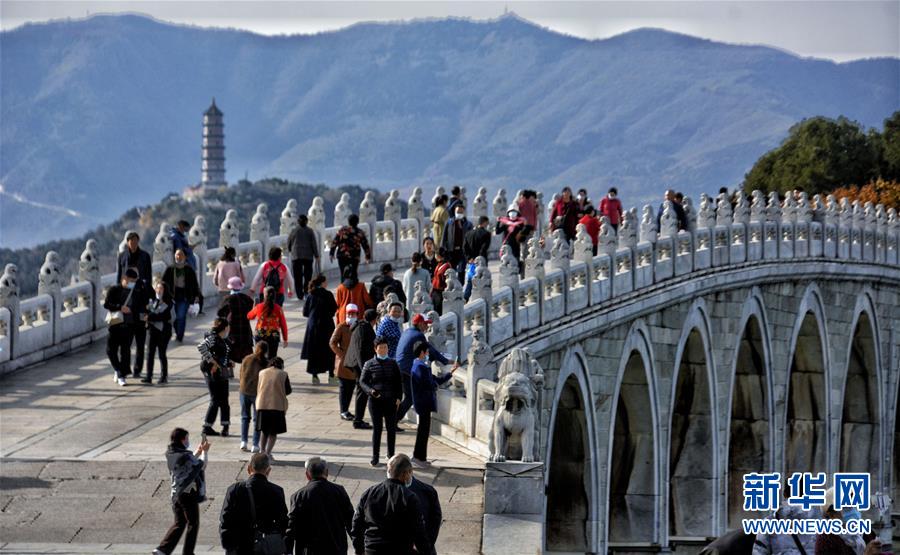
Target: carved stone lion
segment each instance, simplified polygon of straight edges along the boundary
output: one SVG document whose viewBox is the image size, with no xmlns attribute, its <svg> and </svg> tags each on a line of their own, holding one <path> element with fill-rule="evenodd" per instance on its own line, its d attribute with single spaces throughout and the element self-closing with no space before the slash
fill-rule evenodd
<svg viewBox="0 0 900 555">
<path fill-rule="evenodd" d="M 494 397 L 495 414 L 489 438 L 490 461 L 495 462 L 518 459 L 524 462 L 533 462 L 538 459 L 536 435 L 537 414 L 540 388 L 543 384 L 543 373 L 537 363 L 528 352 L 521 348 L 515 347 L 506 357 L 501 364 L 498 373 L 498 382 Z"/>
</svg>

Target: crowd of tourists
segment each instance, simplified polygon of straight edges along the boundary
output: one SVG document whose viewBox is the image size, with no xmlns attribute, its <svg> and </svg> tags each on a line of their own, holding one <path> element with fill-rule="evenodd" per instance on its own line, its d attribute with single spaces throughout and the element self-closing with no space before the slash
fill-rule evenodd
<svg viewBox="0 0 900 555">
<path fill-rule="evenodd" d="M 202 440 L 192 452 L 187 430 L 175 428 L 166 457 L 172 477 L 172 504 L 176 520 L 156 552 L 170 554 L 186 529 L 185 553 L 190 553 L 197 535 L 198 505 L 205 497 L 204 470 L 212 436 L 231 436 L 230 380 L 239 381 L 240 450 L 251 454 L 247 480 L 228 488 L 220 517 L 221 544 L 230 553 L 345 553 L 348 533 L 356 553 L 433 553 L 441 513 L 434 490 L 413 478 L 413 468 L 427 468 L 431 413 L 437 410 L 437 389 L 450 380 L 459 365 L 428 340 L 430 313 L 416 312 L 413 299 L 417 291 L 430 296 L 435 313 L 443 314 L 443 296 L 453 271 L 469 296 L 478 258 L 486 259 L 495 234 L 521 264 L 526 244 L 543 230 L 561 230 L 567 241 L 573 241 L 580 223 L 597 246 L 602 217 L 616 230 L 622 222 L 623 210 L 616 188 L 611 188 L 596 208 L 585 191 L 563 188 L 544 222 L 539 222 L 538 195 L 533 191 L 523 190 L 493 227 L 486 216 L 470 222 L 460 188 L 454 187 L 449 195 L 437 196 L 421 246 L 400 276 L 391 263 L 384 263 L 367 287 L 358 274 L 361 261 L 372 262 L 371 247 L 355 213 L 337 232 L 327 254 L 338 266 L 341 278 L 333 293 L 320 267 L 319 241 L 304 215 L 287 240 L 288 267 L 282 249 L 274 246 L 249 282 L 234 248 L 226 248 L 212 275 L 218 294 L 215 319 L 198 346 L 199 368 L 208 389 L 209 402 L 201 430 Z M 171 231 L 175 262 L 152 284 L 151 256 L 141 248 L 138 233 L 130 233 L 118 261 L 117 284 L 109 289 L 105 301 L 109 331 L 107 351 L 118 384 L 124 386 L 128 377 L 140 377 L 144 384 L 152 384 L 155 358 L 160 360 L 159 385 L 168 382 L 167 346 L 172 336 L 183 343 L 188 316 L 201 313 L 203 305 L 195 258 L 186 237 L 188 222 L 180 222 Z M 296 297 L 306 322 L 300 355 L 313 384 L 337 384 L 336 407 L 340 418 L 359 430 L 371 430 L 371 466 L 380 466 L 383 435 L 386 445 L 388 479 L 366 490 L 355 512 L 344 489 L 328 481 L 327 464 L 318 457 L 306 462 L 308 485 L 293 495 L 289 512 L 282 489 L 269 481 L 277 437 L 286 433 L 292 383 L 280 350 L 289 344 L 285 300 Z M 415 410 L 417 428 L 412 457 L 396 453 L 396 438 L 410 409 Z M 667 190 L 665 200 L 671 202 L 681 228 L 687 227 L 682 194 Z M 274 551 L 258 551 L 272 537 Z"/>
</svg>

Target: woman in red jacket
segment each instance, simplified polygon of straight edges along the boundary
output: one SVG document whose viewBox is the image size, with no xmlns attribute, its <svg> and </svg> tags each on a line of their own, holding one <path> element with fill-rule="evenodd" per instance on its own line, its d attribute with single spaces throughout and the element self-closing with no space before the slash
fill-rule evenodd
<svg viewBox="0 0 900 555">
<path fill-rule="evenodd" d="M 593 246 L 593 255 L 596 256 L 598 251 L 598 241 L 600 229 L 600 221 L 596 215 L 596 211 L 593 206 L 588 206 L 585 215 L 579 220 L 579 224 L 584 225 L 587 233 L 591 238 Z"/>
<path fill-rule="evenodd" d="M 286 319 L 282 308 L 276 302 L 276 292 L 273 286 L 267 286 L 264 291 L 264 301 L 255 305 L 247 315 L 248 320 L 257 320 L 255 334 L 255 342 L 264 341 L 268 344 L 268 357 L 271 359 L 277 356 L 277 351 L 280 341 L 286 348 L 288 337 Z"/>
<path fill-rule="evenodd" d="M 609 189 L 608 195 L 601 200 L 600 205 L 600 216 L 606 216 L 613 228 L 617 230 L 622 220 L 623 212 L 622 203 L 617 197 L 617 189 L 613 187 Z"/>
<path fill-rule="evenodd" d="M 573 198 L 571 188 L 567 186 L 562 189 L 561 195 L 555 204 L 553 211 L 550 215 L 550 222 L 550 230 L 563 229 L 567 241 L 571 243 L 575 236 L 575 229 L 578 222 L 578 205 Z"/>
</svg>

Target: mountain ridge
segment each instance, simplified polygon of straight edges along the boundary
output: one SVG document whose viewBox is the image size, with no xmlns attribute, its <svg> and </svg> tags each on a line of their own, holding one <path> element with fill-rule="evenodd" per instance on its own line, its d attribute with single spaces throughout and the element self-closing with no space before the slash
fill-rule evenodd
<svg viewBox="0 0 900 555">
<path fill-rule="evenodd" d="M 74 234 L 112 219 L 131 205 L 144 204 L 199 181 L 200 117 L 213 95 L 225 113 L 227 178 L 277 176 L 297 181 L 405 189 L 459 183 L 474 187 L 539 188 L 548 193 L 564 184 L 586 186 L 597 196 L 610 184 L 640 202 L 652 190 L 672 184 L 690 194 L 738 183 L 757 157 L 780 142 L 789 127 L 804 117 L 845 115 L 872 128 L 900 106 L 900 59 L 874 58 L 841 63 L 797 56 L 766 45 L 734 45 L 653 28 L 639 28 L 605 39 L 587 39 L 555 32 L 513 14 L 485 21 L 458 18 L 366 23 L 312 35 L 261 35 L 245 30 L 170 24 L 138 15 L 94 15 L 90 19 L 29 24 L 1 33 L 0 178 L 6 190 L 32 202 L 71 207 L 85 218 L 49 214 L 5 197 L 0 205 L 2 246 L 18 246 Z M 26 229 L 37 217 L 46 223 L 40 230 Z"/>
</svg>

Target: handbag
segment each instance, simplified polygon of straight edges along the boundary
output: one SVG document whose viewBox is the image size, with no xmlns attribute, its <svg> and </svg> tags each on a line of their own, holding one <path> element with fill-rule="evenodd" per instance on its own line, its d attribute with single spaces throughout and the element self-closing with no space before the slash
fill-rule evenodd
<svg viewBox="0 0 900 555">
<path fill-rule="evenodd" d="M 108 327 L 111 327 L 120 324 L 124 323 L 124 315 L 120 309 L 115 311 L 108 311 L 105 317 L 105 321 Z M 124 306 L 128 304 L 131 298 L 134 289 L 130 289 L 125 301 L 122 306 Z"/>
<path fill-rule="evenodd" d="M 254 498 L 252 490 L 249 484 L 245 482 L 250 504 L 250 513 L 254 537 L 253 550 L 254 555 L 283 555 L 285 552 L 285 542 L 283 536 L 280 532 L 274 532 L 266 533 L 259 530 L 257 523 L 257 518 Z"/>
</svg>

